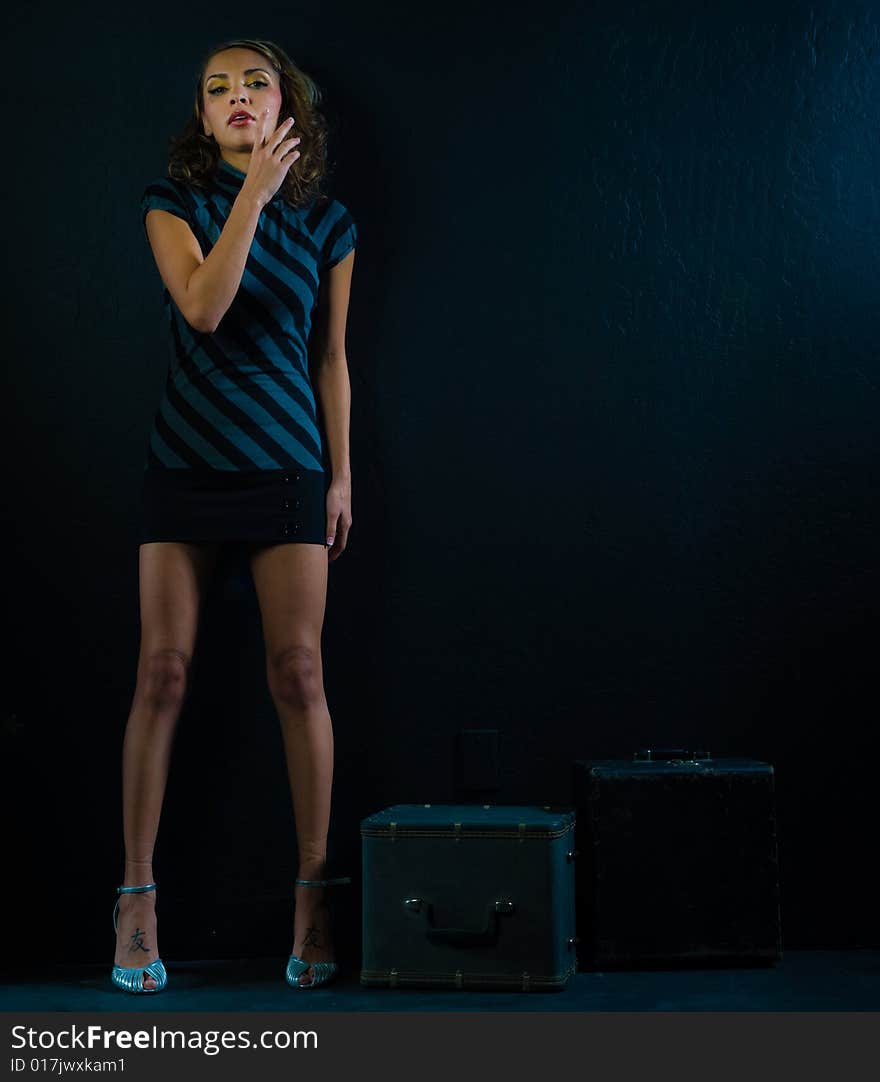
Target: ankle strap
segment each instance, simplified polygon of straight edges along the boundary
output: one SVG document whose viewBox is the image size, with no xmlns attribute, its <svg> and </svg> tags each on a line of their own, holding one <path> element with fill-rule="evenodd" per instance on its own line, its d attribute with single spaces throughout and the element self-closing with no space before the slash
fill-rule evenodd
<svg viewBox="0 0 880 1082">
<path fill-rule="evenodd" d="M 326 886 L 338 884 L 346 884 L 351 882 L 351 877 L 338 877 L 335 878 L 319 880 L 295 879 L 295 884 L 299 885 L 318 886 Z"/>
<path fill-rule="evenodd" d="M 148 891 L 156 889 L 157 885 L 154 881 L 146 885 L 140 886 L 121 886 L 117 887 L 117 893 L 136 893 Z"/>
</svg>

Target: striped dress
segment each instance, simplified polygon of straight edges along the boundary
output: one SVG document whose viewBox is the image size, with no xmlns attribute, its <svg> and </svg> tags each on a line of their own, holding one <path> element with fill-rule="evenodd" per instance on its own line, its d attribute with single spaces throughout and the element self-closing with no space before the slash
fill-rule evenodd
<svg viewBox="0 0 880 1082">
<path fill-rule="evenodd" d="M 170 361 L 164 390 L 150 431 L 144 463 L 144 470 L 202 471 L 263 471 L 301 469 L 324 472 L 322 441 L 309 371 L 307 346 L 321 275 L 345 257 L 356 246 L 356 226 L 347 208 L 335 198 L 292 209 L 278 194 L 262 209 L 239 289 L 214 333 L 199 332 L 188 324 L 166 288 L 162 291 L 170 336 Z M 144 230 L 149 209 L 166 209 L 189 224 L 206 258 L 217 240 L 247 175 L 221 159 L 207 192 L 169 177 L 156 178 L 146 186 L 141 201 Z"/>
</svg>

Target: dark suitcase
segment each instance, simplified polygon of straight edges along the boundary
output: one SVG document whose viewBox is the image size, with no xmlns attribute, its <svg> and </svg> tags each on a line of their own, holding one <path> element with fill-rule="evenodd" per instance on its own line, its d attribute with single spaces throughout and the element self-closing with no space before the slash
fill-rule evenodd
<svg viewBox="0 0 880 1082">
<path fill-rule="evenodd" d="M 572 808 L 479 805 L 399 804 L 362 819 L 363 943 L 362 985 L 392 987 L 416 986 L 472 989 L 560 990 L 576 971 L 573 844 L 575 817 Z"/>
<path fill-rule="evenodd" d="M 749 759 L 714 759 L 707 753 L 679 749 L 641 749 L 631 760 L 587 760 L 574 762 L 573 793 L 578 822 L 576 879 L 577 923 L 582 968 L 619 968 L 668 964 L 771 964 L 781 958 L 778 862 L 772 765 Z"/>
</svg>

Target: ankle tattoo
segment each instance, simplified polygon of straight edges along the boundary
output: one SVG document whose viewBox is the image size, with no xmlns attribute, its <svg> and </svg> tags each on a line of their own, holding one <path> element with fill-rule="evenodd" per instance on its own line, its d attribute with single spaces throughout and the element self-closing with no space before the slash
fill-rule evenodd
<svg viewBox="0 0 880 1082">
<path fill-rule="evenodd" d="M 308 927 L 306 930 L 303 946 L 312 946 L 319 947 L 321 946 L 319 930 L 317 927 Z"/>
<path fill-rule="evenodd" d="M 142 951 L 149 954 L 149 948 L 143 943 L 143 936 L 146 934 L 144 930 L 137 928 L 131 937 L 131 941 L 129 947 L 129 952 Z"/>
</svg>

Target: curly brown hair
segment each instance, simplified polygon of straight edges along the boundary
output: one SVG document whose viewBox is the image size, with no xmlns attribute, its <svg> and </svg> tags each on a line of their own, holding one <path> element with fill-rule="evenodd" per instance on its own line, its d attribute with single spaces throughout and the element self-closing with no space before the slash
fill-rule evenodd
<svg viewBox="0 0 880 1082">
<path fill-rule="evenodd" d="M 202 123 L 202 100 L 204 77 L 208 62 L 215 54 L 230 48 L 248 48 L 261 53 L 269 62 L 279 78 L 282 100 L 280 115 L 293 115 L 296 119 L 296 132 L 301 140 L 297 147 L 301 155 L 289 169 L 278 191 L 290 206 L 301 206 L 315 198 L 320 203 L 328 198 L 319 188 L 327 170 L 327 120 L 317 107 L 323 95 L 316 81 L 295 64 L 281 47 L 270 41 L 259 39 L 236 39 L 221 43 L 204 54 L 196 80 L 193 116 L 189 119 L 180 133 L 170 139 L 168 175 L 199 188 L 206 188 L 220 160 L 220 151 L 215 140 L 204 133 Z"/>
</svg>

